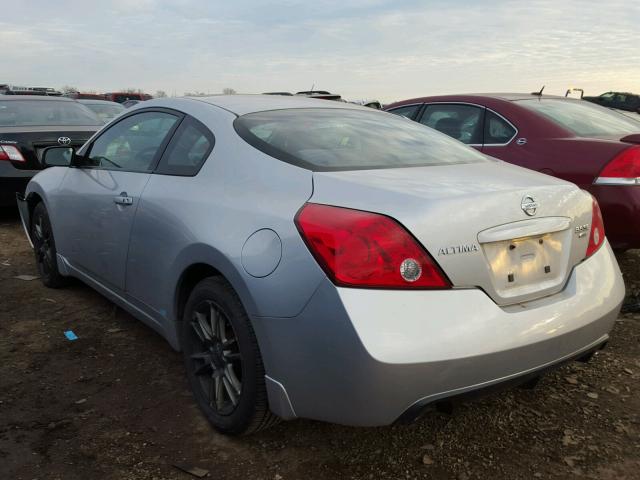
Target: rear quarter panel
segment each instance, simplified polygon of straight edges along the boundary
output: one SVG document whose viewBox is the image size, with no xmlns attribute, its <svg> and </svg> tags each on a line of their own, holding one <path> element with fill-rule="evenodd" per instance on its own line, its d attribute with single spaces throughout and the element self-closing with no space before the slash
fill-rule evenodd
<svg viewBox="0 0 640 480">
<path fill-rule="evenodd" d="M 144 191 L 133 228 L 129 250 L 126 285 L 127 293 L 150 308 L 164 324 L 169 338 L 175 337 L 175 321 L 177 317 L 176 293 L 181 275 L 190 266 L 197 263 L 205 263 L 219 270 L 236 290 L 249 314 L 253 316 L 290 317 L 300 312 L 319 284 L 324 275 L 310 255 L 294 225 L 295 214 L 312 194 L 312 172 L 282 162 L 259 152 L 238 137 L 232 125 L 235 116 L 221 109 L 201 106 L 194 101 L 185 111 L 209 126 L 216 138 L 214 150 L 196 177 L 153 175 Z M 274 273 L 258 278 L 246 273 L 242 261 L 243 246 L 250 235 L 263 228 L 273 229 L 280 238 L 282 256 Z"/>
</svg>

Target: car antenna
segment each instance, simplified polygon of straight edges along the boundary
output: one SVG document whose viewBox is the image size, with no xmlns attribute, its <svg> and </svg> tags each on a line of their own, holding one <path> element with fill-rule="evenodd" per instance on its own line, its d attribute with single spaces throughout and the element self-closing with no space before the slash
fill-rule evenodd
<svg viewBox="0 0 640 480">
<path fill-rule="evenodd" d="M 537 96 L 541 96 L 545 87 L 545 85 L 543 85 L 541 89 L 537 92 L 533 92 L 530 94 Z"/>
</svg>

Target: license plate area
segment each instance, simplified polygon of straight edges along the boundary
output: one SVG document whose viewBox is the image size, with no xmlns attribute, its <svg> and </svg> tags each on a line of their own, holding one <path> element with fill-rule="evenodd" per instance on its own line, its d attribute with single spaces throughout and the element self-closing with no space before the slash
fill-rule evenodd
<svg viewBox="0 0 640 480">
<path fill-rule="evenodd" d="M 508 240 L 497 241 L 483 244 L 482 247 L 490 269 L 494 288 L 504 298 L 514 297 L 553 288 L 564 282 L 567 272 L 568 259 L 570 248 L 569 243 L 571 239 L 569 230 L 562 231 Z"/>
</svg>

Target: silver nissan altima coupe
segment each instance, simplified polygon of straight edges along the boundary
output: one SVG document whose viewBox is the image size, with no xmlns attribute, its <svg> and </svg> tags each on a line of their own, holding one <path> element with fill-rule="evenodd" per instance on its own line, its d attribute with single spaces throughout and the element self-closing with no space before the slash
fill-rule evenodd
<svg viewBox="0 0 640 480">
<path fill-rule="evenodd" d="M 279 420 L 303 417 L 351 425 L 373 426 L 414 419 L 429 406 L 492 387 L 528 381 L 565 361 L 588 358 L 606 342 L 624 296 L 624 283 L 605 234 L 598 205 L 590 195 L 569 183 L 487 157 L 438 132 L 390 114 L 352 105 L 292 97 L 234 95 L 203 98 L 162 99 L 143 102 L 102 128 L 77 152 L 65 147 L 51 147 L 42 156 L 47 169 L 35 176 L 18 202 L 44 285 L 59 288 L 69 276 L 82 280 L 164 336 L 172 347 L 183 352 L 187 375 L 198 405 L 217 430 L 229 434 L 252 433 Z"/>
</svg>

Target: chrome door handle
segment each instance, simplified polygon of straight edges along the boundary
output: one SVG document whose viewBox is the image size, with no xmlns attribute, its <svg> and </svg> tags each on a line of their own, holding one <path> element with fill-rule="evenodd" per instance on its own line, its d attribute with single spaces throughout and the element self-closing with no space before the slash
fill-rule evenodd
<svg viewBox="0 0 640 480">
<path fill-rule="evenodd" d="M 114 197 L 114 203 L 125 206 L 132 205 L 133 203 L 133 198 L 129 196 L 126 192 L 121 192 L 120 195 Z"/>
</svg>

